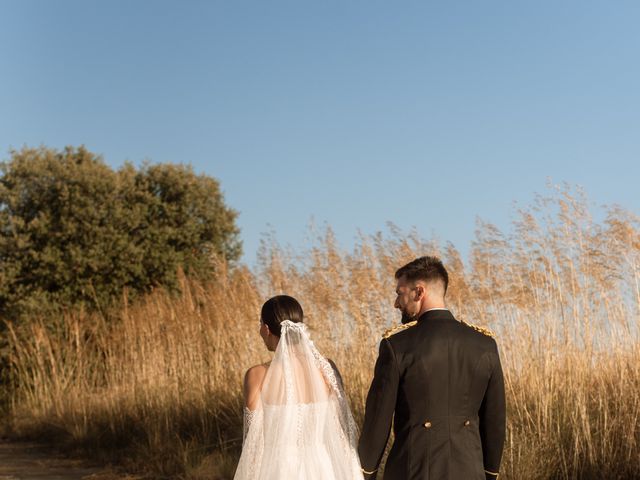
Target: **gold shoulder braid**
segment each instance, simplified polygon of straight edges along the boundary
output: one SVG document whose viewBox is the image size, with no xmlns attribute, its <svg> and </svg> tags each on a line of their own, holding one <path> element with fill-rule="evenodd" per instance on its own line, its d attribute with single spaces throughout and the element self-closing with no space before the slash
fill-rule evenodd
<svg viewBox="0 0 640 480">
<path fill-rule="evenodd" d="M 403 324 L 391 328 L 385 331 L 384 335 L 383 333 L 383 338 L 387 339 L 393 335 L 411 327 L 417 324 L 417 321 L 414 321 Z"/>
<path fill-rule="evenodd" d="M 475 325 L 469 323 L 464 320 L 460 320 L 463 324 L 487 336 L 491 337 L 495 337 L 495 334 L 490 329 L 483 327 Z"/>
</svg>

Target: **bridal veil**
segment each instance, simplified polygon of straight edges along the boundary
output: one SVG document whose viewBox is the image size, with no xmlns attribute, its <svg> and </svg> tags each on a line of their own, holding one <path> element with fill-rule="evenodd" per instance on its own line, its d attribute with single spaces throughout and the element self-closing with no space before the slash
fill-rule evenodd
<svg viewBox="0 0 640 480">
<path fill-rule="evenodd" d="M 357 455 L 357 429 L 349 408 L 341 381 L 332 366 L 318 351 L 309 337 L 306 325 L 285 320 L 281 324 L 281 337 L 263 383 L 258 409 L 251 411 L 245 408 L 245 430 L 242 454 L 233 480 L 350 480 L 363 478 Z"/>
</svg>

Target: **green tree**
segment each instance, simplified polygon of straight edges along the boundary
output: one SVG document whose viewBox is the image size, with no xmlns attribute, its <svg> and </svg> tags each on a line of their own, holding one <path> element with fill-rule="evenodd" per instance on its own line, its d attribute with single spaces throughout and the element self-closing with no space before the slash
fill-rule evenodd
<svg viewBox="0 0 640 480">
<path fill-rule="evenodd" d="M 145 165 L 138 170 L 128 163 L 115 172 L 98 156 L 81 147 L 68 147 L 61 151 L 42 147 L 12 151 L 10 160 L 0 164 L 0 316 L 11 319 L 53 308 L 70 307 L 103 308 L 120 299 L 125 288 L 134 295 L 160 285 L 172 288 L 176 286 L 178 269 L 182 269 L 189 275 L 201 277 L 212 274 L 213 256 L 235 261 L 241 255 L 241 248 L 235 223 L 236 213 L 225 205 L 217 180 L 204 175 L 196 175 L 191 167 L 171 164 Z"/>
</svg>

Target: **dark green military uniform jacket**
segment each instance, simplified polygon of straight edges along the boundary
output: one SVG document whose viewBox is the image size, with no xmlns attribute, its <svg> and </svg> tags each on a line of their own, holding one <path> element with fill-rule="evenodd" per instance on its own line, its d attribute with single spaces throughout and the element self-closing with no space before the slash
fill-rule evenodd
<svg viewBox="0 0 640 480">
<path fill-rule="evenodd" d="M 395 439 L 386 463 L 384 480 L 475 480 L 496 479 L 499 469 L 505 436 L 505 398 L 503 376 L 496 343 L 487 331 L 458 321 L 448 310 L 432 310 L 424 313 L 413 325 L 407 324 L 396 333 L 385 337 L 381 342 L 373 380 L 367 397 L 365 418 L 358 449 L 365 478 L 375 478 L 390 432 L 392 421 Z"/>
</svg>

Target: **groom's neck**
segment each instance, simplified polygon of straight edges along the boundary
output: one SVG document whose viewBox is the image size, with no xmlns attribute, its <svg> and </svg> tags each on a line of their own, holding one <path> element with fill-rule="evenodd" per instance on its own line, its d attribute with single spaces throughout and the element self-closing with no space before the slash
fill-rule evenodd
<svg viewBox="0 0 640 480">
<path fill-rule="evenodd" d="M 446 307 L 443 299 L 437 299 L 439 300 L 435 300 L 428 302 L 424 302 L 418 314 L 418 317 L 425 313 L 427 311 L 433 309 L 446 309 Z"/>
</svg>

